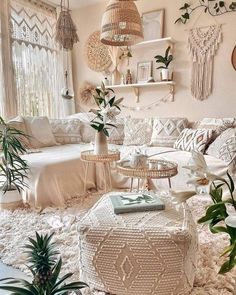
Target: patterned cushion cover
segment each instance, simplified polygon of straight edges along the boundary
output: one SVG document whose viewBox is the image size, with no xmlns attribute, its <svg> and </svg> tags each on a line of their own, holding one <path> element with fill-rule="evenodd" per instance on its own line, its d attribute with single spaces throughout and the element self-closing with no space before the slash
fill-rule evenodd
<svg viewBox="0 0 236 295">
<path fill-rule="evenodd" d="M 109 134 L 108 143 L 112 144 L 116 144 L 120 145 L 123 144 L 125 135 L 124 134 L 124 123 L 123 119 L 118 119 L 116 123 L 113 124 L 117 127 L 116 128 L 112 128 L 109 130 Z"/>
<path fill-rule="evenodd" d="M 219 136 L 222 132 L 229 128 L 230 128 L 234 127 L 236 123 L 236 119 L 234 118 L 225 118 L 221 119 L 213 118 L 204 118 L 204 119 L 200 121 L 198 128 L 201 129 L 210 129 L 214 130 L 215 134 L 215 137 Z"/>
<path fill-rule="evenodd" d="M 173 147 L 174 144 L 176 140 L 184 129 L 188 127 L 188 122 L 186 118 L 155 118 L 153 124 L 153 130 L 152 134 L 151 143 L 152 146 L 156 146 Z"/>
<path fill-rule="evenodd" d="M 125 121 L 125 125 L 124 132 L 125 134 L 124 145 L 130 146 L 128 145 L 139 145 L 150 144 L 152 132 L 152 119 L 148 119 L 130 118 L 126 118 Z"/>
<path fill-rule="evenodd" d="M 213 130 L 211 129 L 208 130 L 204 129 L 196 129 L 196 130 L 185 128 L 182 132 L 174 144 L 174 148 L 185 151 L 190 151 L 194 150 L 199 152 L 204 153 L 206 146 L 211 139 L 213 134 Z"/>
<path fill-rule="evenodd" d="M 80 143 L 81 141 L 81 135 L 80 131 L 81 127 L 81 123 L 80 120 L 74 119 L 53 119 L 55 120 L 50 120 L 50 125 L 51 123 L 53 133 L 56 139 L 57 143 L 64 144 L 69 144 Z"/>
<path fill-rule="evenodd" d="M 68 117 L 68 118 L 72 118 L 80 120 L 82 123 L 81 130 L 82 142 L 87 143 L 89 143 L 94 142 L 96 130 L 91 127 L 90 124 L 91 120 L 93 120 L 95 116 L 93 113 L 89 112 L 87 113 L 77 113 Z M 111 128 L 109 131 L 109 135 L 108 142 L 112 144 L 123 144 L 124 138 L 124 119 L 120 118 L 117 118 L 117 122 L 113 124 L 117 126 L 117 128 Z"/>
<path fill-rule="evenodd" d="M 236 128 L 230 128 L 226 130 L 219 136 L 216 139 L 209 147 L 207 151 L 207 154 L 217 158 L 221 159 L 227 163 L 229 164 L 230 163 L 235 159 L 236 155 Z"/>
</svg>

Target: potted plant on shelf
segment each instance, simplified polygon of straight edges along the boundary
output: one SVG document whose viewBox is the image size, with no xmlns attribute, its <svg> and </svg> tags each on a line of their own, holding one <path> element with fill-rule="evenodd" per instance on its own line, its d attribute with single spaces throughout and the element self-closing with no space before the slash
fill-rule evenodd
<svg viewBox="0 0 236 295">
<path fill-rule="evenodd" d="M 62 265 L 62 258 L 57 259 L 58 252 L 54 248 L 56 244 L 51 241 L 54 234 L 48 235 L 39 235 L 36 231 L 36 239 L 29 238 L 29 244 L 25 245 L 26 251 L 24 252 L 28 254 L 28 268 L 32 274 L 32 278 L 31 282 L 22 279 L 8 278 L 0 280 L 1 284 L 0 289 L 5 290 L 11 292 L 12 295 L 16 294 L 21 295 L 57 295 L 61 294 L 68 295 L 74 291 L 78 294 L 81 294 L 79 290 L 89 286 L 84 283 L 79 281 L 75 281 L 70 283 L 66 283 L 66 280 L 72 277 L 74 273 L 69 273 L 61 277 L 60 276 L 61 269 Z"/>
<path fill-rule="evenodd" d="M 93 109 L 91 110 L 96 116 L 90 123 L 91 127 L 96 130 L 95 143 L 94 153 L 99 155 L 100 154 L 107 154 L 108 152 L 107 137 L 109 137 L 109 130 L 112 128 L 116 128 L 115 124 L 116 122 L 116 116 L 120 113 L 121 109 L 120 110 L 119 104 L 122 102 L 123 98 L 116 100 L 116 98 L 113 90 L 109 88 L 106 88 L 102 82 L 101 88 L 96 88 L 96 95 L 94 95 L 95 102 L 99 109 L 97 110 Z"/>
<path fill-rule="evenodd" d="M 0 117 L 0 146 L 1 150 L 0 171 L 0 208 L 5 209 L 13 209 L 22 205 L 22 199 L 20 193 L 26 186 L 25 179 L 27 176 L 27 172 L 29 168 L 27 162 L 19 155 L 26 153 L 26 149 L 23 143 L 23 139 L 27 137 L 23 132 L 10 126 Z"/>
<path fill-rule="evenodd" d="M 224 274 L 232 270 L 236 265 L 236 202 L 235 185 L 233 179 L 228 173 L 228 180 L 222 179 L 216 181 L 212 183 L 210 190 L 210 194 L 213 204 L 208 207 L 204 216 L 198 220 L 198 223 L 204 223 L 209 224 L 210 231 L 214 234 L 223 233 L 229 235 L 229 244 L 224 250 L 221 256 L 225 256 L 226 260 L 221 267 L 219 271 L 220 274 Z M 235 290 L 233 294 L 236 294 L 236 287 Z"/>
<path fill-rule="evenodd" d="M 164 81 L 171 81 L 172 79 L 173 74 L 171 70 L 169 68 L 170 65 L 173 60 L 173 56 L 170 52 L 171 48 L 170 46 L 166 49 L 165 56 L 157 55 L 156 57 L 155 55 L 156 63 L 160 64 L 164 64 L 160 66 L 156 69 L 160 69 L 161 71 L 161 80 Z"/>
</svg>

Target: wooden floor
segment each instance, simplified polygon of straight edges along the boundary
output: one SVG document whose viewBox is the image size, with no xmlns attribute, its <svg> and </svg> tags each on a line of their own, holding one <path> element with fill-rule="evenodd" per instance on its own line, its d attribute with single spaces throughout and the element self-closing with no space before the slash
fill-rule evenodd
<svg viewBox="0 0 236 295">
<path fill-rule="evenodd" d="M 13 268 L 9 267 L 5 265 L 0 262 L 0 279 L 6 278 L 7 277 L 22 278 L 27 279 L 27 277 L 21 272 L 20 271 Z M 0 290 L 0 295 L 5 295 L 10 294 L 6 291 Z"/>
</svg>

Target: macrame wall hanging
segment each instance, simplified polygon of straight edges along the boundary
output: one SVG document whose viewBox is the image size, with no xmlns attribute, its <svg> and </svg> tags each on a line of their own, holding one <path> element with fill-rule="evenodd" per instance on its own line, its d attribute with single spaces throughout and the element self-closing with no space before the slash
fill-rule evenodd
<svg viewBox="0 0 236 295">
<path fill-rule="evenodd" d="M 61 0 L 61 11 L 57 22 L 56 29 L 56 40 L 63 49 L 68 50 L 72 50 L 75 43 L 79 42 L 79 40 L 76 27 L 71 17 L 70 13 L 69 0 L 67 0 L 67 6 L 66 8 L 65 6 L 65 2 L 66 0 Z M 63 3 L 64 1 L 64 5 L 63 7 Z"/>
<path fill-rule="evenodd" d="M 209 97 L 212 92 L 213 80 L 213 71 L 214 57 L 216 53 L 222 38 L 221 25 L 211 25 L 213 26 L 195 28 L 191 29 L 189 35 L 189 46 L 191 55 L 192 65 L 191 88 L 192 95 L 199 100 L 204 100 Z"/>
</svg>

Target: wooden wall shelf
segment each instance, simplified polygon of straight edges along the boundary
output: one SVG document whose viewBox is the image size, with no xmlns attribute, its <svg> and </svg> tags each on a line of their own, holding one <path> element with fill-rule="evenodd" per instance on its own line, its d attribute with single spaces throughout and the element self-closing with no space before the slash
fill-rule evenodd
<svg viewBox="0 0 236 295">
<path fill-rule="evenodd" d="M 175 82 L 173 81 L 162 81 L 160 82 L 142 83 L 129 84 L 119 85 L 112 85 L 106 86 L 106 88 L 117 89 L 133 89 L 134 92 L 136 97 L 136 101 L 137 103 L 139 102 L 140 90 L 142 88 L 158 87 L 165 86 L 169 87 L 169 92 L 173 102 L 174 98 L 174 90 Z"/>
</svg>

